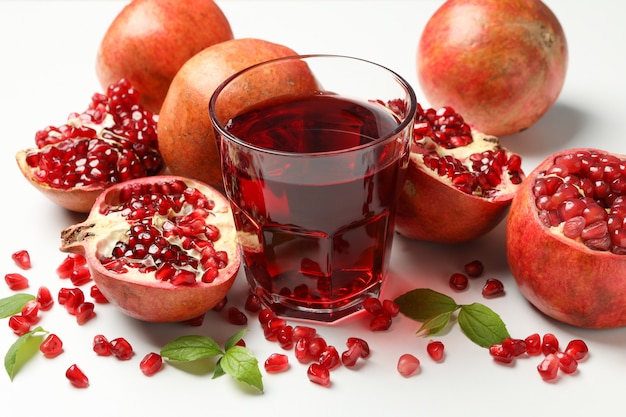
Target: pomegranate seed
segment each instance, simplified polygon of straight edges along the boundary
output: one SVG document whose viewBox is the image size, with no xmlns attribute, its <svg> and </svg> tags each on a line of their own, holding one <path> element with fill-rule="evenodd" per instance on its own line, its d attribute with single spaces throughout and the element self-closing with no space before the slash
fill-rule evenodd
<svg viewBox="0 0 626 417">
<path fill-rule="evenodd" d="M 12 254 L 12 258 L 17 265 L 19 267 L 24 270 L 27 270 L 31 268 L 31 261 L 29 253 L 27 250 L 20 250 Z"/>
<path fill-rule="evenodd" d="M 297 339 L 304 338 L 311 339 L 314 337 L 316 337 L 317 333 L 316 329 L 312 327 L 300 325 L 293 327 L 293 336 L 294 340 L 299 340 Z"/>
<path fill-rule="evenodd" d="M 321 365 L 329 370 L 332 370 L 341 365 L 341 360 L 338 352 L 334 346 L 329 345 L 320 353 L 318 361 L 320 365 Z"/>
<path fill-rule="evenodd" d="M 273 353 L 268 357 L 264 363 L 264 367 L 267 373 L 276 373 L 286 371 L 289 367 L 289 363 L 288 356 L 284 354 L 277 353 Z"/>
<path fill-rule="evenodd" d="M 265 338 L 270 341 L 274 341 L 277 340 L 280 330 L 287 326 L 287 322 L 283 319 L 278 317 L 273 317 L 263 326 L 264 334 Z M 282 343 L 287 343 L 287 341 L 283 339 Z M 293 339 L 293 333 L 292 336 Z"/>
<path fill-rule="evenodd" d="M 93 303 L 89 302 L 83 302 L 77 306 L 75 312 L 76 320 L 79 325 L 82 325 L 96 316 L 94 309 L 95 307 Z"/>
<path fill-rule="evenodd" d="M 78 286 L 84 285 L 92 280 L 90 270 L 86 266 L 74 269 L 70 274 L 70 279 L 73 285 Z"/>
<path fill-rule="evenodd" d="M 484 270 L 484 266 L 482 262 L 479 260 L 474 260 L 464 265 L 464 270 L 466 275 L 473 278 L 479 277 L 483 274 Z"/>
<path fill-rule="evenodd" d="M 397 317 L 400 311 L 400 306 L 392 300 L 388 299 L 384 299 L 382 303 L 383 309 L 385 313 L 391 317 Z"/>
<path fill-rule="evenodd" d="M 427 345 L 427 352 L 428 354 L 433 360 L 438 362 L 443 360 L 444 352 L 444 344 L 440 341 L 430 341 Z"/>
<path fill-rule="evenodd" d="M 159 354 L 154 352 L 150 352 L 144 356 L 144 357 L 141 361 L 139 366 L 142 373 L 147 376 L 151 376 L 155 374 L 162 368 L 163 362 L 162 358 Z"/>
<path fill-rule="evenodd" d="M 111 356 L 111 344 L 105 336 L 101 335 L 96 335 L 93 339 L 93 349 L 95 353 L 99 356 Z"/>
<path fill-rule="evenodd" d="M 420 368 L 420 362 L 418 358 L 411 354 L 405 353 L 399 357 L 397 364 L 397 370 L 404 378 L 409 377 L 417 373 Z"/>
<path fill-rule="evenodd" d="M 294 346 L 294 354 L 299 363 L 306 364 L 316 360 L 311 355 L 308 348 L 309 342 L 310 339 L 306 338 L 299 338 L 296 342 Z"/>
<path fill-rule="evenodd" d="M 189 319 L 185 321 L 186 324 L 190 326 L 193 326 L 197 327 L 202 325 L 204 321 L 205 315 L 206 314 L 200 314 L 200 315 L 194 318 Z"/>
<path fill-rule="evenodd" d="M 318 360 L 319 357 L 326 348 L 328 346 L 326 340 L 321 337 L 315 337 L 310 339 L 309 339 L 307 347 L 309 354 L 314 360 Z"/>
<path fill-rule="evenodd" d="M 507 364 L 511 363 L 513 360 L 513 356 L 512 352 L 507 349 L 501 344 L 494 344 L 489 347 L 489 353 L 495 361 L 500 363 Z"/>
<path fill-rule="evenodd" d="M 381 302 L 378 298 L 372 297 L 368 297 L 370 298 L 366 298 L 363 302 L 363 307 L 366 311 L 375 316 L 379 315 L 384 314 L 384 310 Z"/>
<path fill-rule="evenodd" d="M 253 312 L 258 312 L 261 310 L 262 306 L 260 299 L 257 295 L 253 294 L 249 294 L 246 300 L 244 308 L 248 311 Z"/>
<path fill-rule="evenodd" d="M 541 361 L 537 367 L 538 372 L 543 379 L 547 381 L 551 381 L 557 378 L 559 367 L 559 360 L 556 354 L 550 353 Z"/>
<path fill-rule="evenodd" d="M 132 347 L 128 341 L 124 338 L 120 337 L 114 339 L 110 341 L 109 345 L 111 354 L 118 359 L 123 360 L 127 360 L 131 359 L 134 354 Z"/>
<path fill-rule="evenodd" d="M 90 288 L 90 295 L 95 302 L 100 304 L 104 304 L 108 303 L 108 299 L 104 296 L 100 290 L 97 285 L 92 285 Z"/>
<path fill-rule="evenodd" d="M 17 291 L 25 289 L 29 287 L 29 282 L 26 277 L 19 273 L 9 273 L 5 275 L 5 281 L 9 288 L 14 291 Z"/>
<path fill-rule="evenodd" d="M 275 317 L 274 313 L 268 308 L 263 308 L 263 309 L 259 311 L 258 319 L 260 324 L 264 325 L 268 322 L 273 318 Z"/>
<path fill-rule="evenodd" d="M 67 312 L 72 315 L 76 315 L 76 310 L 85 300 L 84 296 L 84 292 L 79 288 L 62 288 L 59 292 L 58 300 L 60 304 L 64 305 Z"/>
<path fill-rule="evenodd" d="M 545 355 L 558 352 L 559 350 L 559 342 L 555 335 L 551 333 L 546 333 L 543 337 L 541 348 L 542 348 L 542 353 Z"/>
<path fill-rule="evenodd" d="M 52 358 L 57 356 L 62 353 L 63 349 L 63 344 L 60 338 L 55 334 L 51 333 L 41 343 L 39 348 L 43 355 L 48 358 Z"/>
<path fill-rule="evenodd" d="M 541 336 L 537 333 L 535 333 L 525 338 L 526 350 L 527 354 L 532 355 L 538 355 L 542 353 L 542 349 Z"/>
<path fill-rule="evenodd" d="M 21 311 L 21 316 L 28 320 L 31 325 L 36 324 L 39 320 L 39 303 L 35 300 L 30 300 L 26 302 Z"/>
<path fill-rule="evenodd" d="M 75 267 L 75 257 L 71 255 L 66 256 L 62 262 L 58 266 L 56 270 L 57 276 L 64 279 L 69 278 L 71 274 Z"/>
<path fill-rule="evenodd" d="M 578 339 L 574 339 L 569 342 L 564 352 L 574 358 L 575 360 L 580 361 L 584 360 L 588 354 L 588 348 L 586 344 L 583 340 Z"/>
<path fill-rule="evenodd" d="M 236 346 L 246 347 L 246 343 L 244 339 L 240 339 L 235 343 L 235 347 Z"/>
<path fill-rule="evenodd" d="M 361 358 L 367 358 L 370 354 L 370 348 L 368 343 L 364 340 L 360 338 L 356 337 L 349 337 L 346 342 L 346 346 L 349 347 L 354 344 L 357 343 L 361 346 Z"/>
<path fill-rule="evenodd" d="M 516 357 L 521 355 L 527 352 L 526 340 L 521 339 L 517 339 L 508 337 L 510 338 L 505 338 L 502 342 L 503 347 L 507 350 L 511 352 L 512 356 Z"/>
<path fill-rule="evenodd" d="M 40 286 L 37 293 L 36 299 L 39 305 L 39 309 L 43 311 L 47 311 L 51 308 L 54 303 L 50 290 L 44 286 Z"/>
<path fill-rule="evenodd" d="M 355 366 L 359 358 L 361 358 L 363 354 L 363 348 L 361 344 L 357 342 L 348 346 L 348 349 L 342 353 L 341 358 L 343 365 L 347 367 L 351 367 Z"/>
<path fill-rule="evenodd" d="M 392 320 L 390 316 L 386 314 L 381 315 L 373 318 L 370 323 L 369 327 L 371 331 L 384 331 L 388 330 L 391 326 Z"/>
<path fill-rule="evenodd" d="M 75 363 L 67 369 L 66 373 L 66 377 L 74 387 L 79 388 L 87 388 L 89 385 L 89 381 L 87 377 L 79 367 Z"/>
<path fill-rule="evenodd" d="M 449 285 L 451 289 L 458 291 L 463 291 L 467 289 L 468 287 L 469 282 L 468 278 L 465 274 L 459 273 L 454 273 L 450 276 L 449 281 Z"/>
<path fill-rule="evenodd" d="M 557 352 L 556 355 L 559 360 L 559 369 L 567 374 L 572 374 L 576 371 L 578 366 L 578 362 L 571 356 L 566 353 L 562 352 Z"/>
<path fill-rule="evenodd" d="M 285 325 L 279 329 L 276 335 L 276 340 L 283 349 L 288 350 L 292 348 L 294 344 L 293 331 L 293 326 Z"/>
<path fill-rule="evenodd" d="M 14 315 L 9 318 L 8 325 L 16 335 L 21 336 L 29 332 L 31 328 L 31 324 L 28 319 L 20 315 Z"/>
<path fill-rule="evenodd" d="M 483 297 L 490 298 L 496 297 L 504 295 L 504 285 L 500 280 L 496 279 L 487 279 L 482 289 L 482 293 Z"/>
<path fill-rule="evenodd" d="M 236 307 L 233 306 L 229 308 L 227 312 L 228 322 L 234 325 L 246 325 L 248 320 L 246 315 L 240 310 Z"/>
<path fill-rule="evenodd" d="M 307 375 L 310 381 L 316 384 L 326 387 L 330 385 L 330 373 L 328 369 L 318 363 L 312 363 L 309 367 L 307 371 Z"/>
</svg>

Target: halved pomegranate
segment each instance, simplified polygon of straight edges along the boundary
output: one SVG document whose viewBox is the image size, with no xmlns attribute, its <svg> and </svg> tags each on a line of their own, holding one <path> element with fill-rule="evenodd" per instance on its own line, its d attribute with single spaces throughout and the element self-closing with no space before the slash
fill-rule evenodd
<svg viewBox="0 0 626 417">
<path fill-rule="evenodd" d="M 484 134 L 474 129 L 452 107 L 443 107 L 437 110 L 418 107 L 414 131 L 414 138 L 406 180 L 400 196 L 395 229 L 401 234 L 411 239 L 447 243 L 456 243 L 469 241 L 483 235 L 498 225 L 505 216 L 514 194 L 525 176 L 521 167 L 521 157 L 502 147 L 497 137 Z"/>
<path fill-rule="evenodd" d="M 227 199 L 216 190 L 200 182 L 176 176 L 154 176 L 132 180 L 110 187 L 99 196 L 87 219 L 62 231 L 61 251 L 85 254 L 95 283 L 109 301 L 131 317 L 152 322 L 172 322 L 189 320 L 205 313 L 225 297 L 233 283 L 240 265 L 240 256 L 232 213 Z"/>
<path fill-rule="evenodd" d="M 59 126 L 49 126 L 35 134 L 36 148 L 18 151 L 16 157 L 19 168 L 28 181 L 55 203 L 69 210 L 86 213 L 90 210 L 98 195 L 108 186 L 130 179 L 158 174 L 165 168 L 158 147 L 155 116 L 138 104 L 139 94 L 126 79 L 122 79 L 109 86 L 106 94 L 94 93 L 87 109 L 81 113 L 71 113 L 65 123 Z"/>
<path fill-rule="evenodd" d="M 559 321 L 586 328 L 612 328 L 626 325 L 626 191 L 626 157 L 595 149 L 581 148 L 562 151 L 550 156 L 538 165 L 523 183 L 512 203 L 506 229 L 506 251 L 509 265 L 523 295 L 542 312 Z"/>
</svg>

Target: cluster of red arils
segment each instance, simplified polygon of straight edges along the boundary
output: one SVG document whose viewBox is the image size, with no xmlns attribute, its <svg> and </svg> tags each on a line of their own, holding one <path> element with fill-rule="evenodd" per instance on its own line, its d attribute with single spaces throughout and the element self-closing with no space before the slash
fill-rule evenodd
<svg viewBox="0 0 626 417">
<path fill-rule="evenodd" d="M 484 269 L 483 263 L 479 260 L 474 260 L 464 265 L 464 272 L 455 272 L 450 275 L 449 280 L 449 287 L 456 291 L 463 291 L 467 289 L 469 285 L 470 278 L 477 278 L 483 275 Z M 505 294 L 503 282 L 495 278 L 488 278 L 484 283 L 481 292 L 484 298 L 494 298 Z"/>
</svg>

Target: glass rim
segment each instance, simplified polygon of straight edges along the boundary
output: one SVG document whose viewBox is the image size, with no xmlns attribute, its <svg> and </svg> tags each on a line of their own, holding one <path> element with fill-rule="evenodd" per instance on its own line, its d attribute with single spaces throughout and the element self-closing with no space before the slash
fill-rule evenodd
<svg viewBox="0 0 626 417">
<path fill-rule="evenodd" d="M 245 68 L 233 74 L 220 83 L 211 96 L 208 107 L 209 118 L 213 127 L 217 130 L 219 135 L 227 136 L 231 140 L 249 149 L 268 154 L 293 157 L 325 157 L 343 154 L 357 150 L 373 147 L 392 140 L 409 125 L 413 123 L 417 109 L 417 96 L 412 86 L 401 75 L 385 66 L 366 59 L 340 54 L 305 54 L 303 55 L 292 55 L 270 59 Z M 304 153 L 284 151 L 257 146 L 250 143 L 230 133 L 221 122 L 216 119 L 214 110 L 217 98 L 230 82 L 244 74 L 254 70 L 259 67 L 268 65 L 277 62 L 297 59 L 308 60 L 314 58 L 338 58 L 350 60 L 372 65 L 389 73 L 392 77 L 405 91 L 409 97 L 409 105 L 407 109 L 407 114 L 392 131 L 370 142 L 352 147 L 331 151 Z"/>
</svg>

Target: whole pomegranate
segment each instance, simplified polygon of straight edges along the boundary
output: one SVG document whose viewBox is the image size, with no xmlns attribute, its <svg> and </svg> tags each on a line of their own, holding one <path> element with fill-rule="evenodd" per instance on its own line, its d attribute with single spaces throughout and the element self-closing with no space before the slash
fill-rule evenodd
<svg viewBox="0 0 626 417">
<path fill-rule="evenodd" d="M 183 64 L 194 55 L 207 47 L 233 38 L 231 27 L 225 15 L 213 0 L 133 0 L 125 6 L 112 22 L 105 34 L 98 49 L 96 63 L 96 74 L 103 87 L 121 78 L 126 78 L 138 89 L 143 92 L 141 103 L 149 110 L 158 115 L 172 79 Z"/>
<path fill-rule="evenodd" d="M 190 320 L 204 314 L 224 298 L 231 287 L 239 269 L 240 257 L 232 213 L 228 202 L 220 192 L 199 182 L 175 176 L 155 176 L 132 180 L 110 187 L 99 196 L 87 219 L 62 231 L 62 251 L 84 254 L 88 263 L 95 283 L 105 297 L 129 316 L 150 322 L 170 322 Z"/>
<path fill-rule="evenodd" d="M 49 126 L 37 132 L 35 136 L 36 147 L 16 152 L 16 160 L 24 177 L 52 201 L 69 210 L 86 213 L 90 210 L 98 195 L 110 185 L 134 178 L 155 175 L 164 170 L 164 163 L 158 151 L 156 117 L 139 104 L 139 92 L 124 78 L 107 87 L 106 94 L 94 93 L 87 109 L 80 113 L 71 113 L 64 124 L 57 126 Z"/>
<path fill-rule="evenodd" d="M 499 224 L 504 217 L 513 197 L 524 177 L 521 165 L 521 157 L 502 147 L 497 137 L 486 135 L 470 127 L 461 115 L 449 107 L 423 109 L 419 104 L 414 127 L 414 141 L 412 145 L 409 164 L 404 185 L 399 198 L 396 221 L 396 230 L 406 237 L 418 240 L 447 243 L 467 242 L 485 234 Z"/>
<path fill-rule="evenodd" d="M 420 86 L 426 98 L 433 107 L 451 106 L 461 113 L 479 130 L 488 134 L 500 136 L 516 133 L 529 127 L 542 117 L 555 102 L 563 86 L 567 70 L 568 52 L 564 32 L 557 18 L 547 6 L 539 0 L 447 0 L 430 19 L 422 32 L 417 51 L 417 73 Z"/>
<path fill-rule="evenodd" d="M 296 54 L 293 50 L 285 46 L 254 38 L 242 38 L 220 43 L 207 48 L 186 62 L 177 74 L 172 82 L 159 116 L 159 148 L 167 166 L 173 174 L 198 179 L 210 185 L 222 188 L 221 166 L 214 133 L 208 114 L 208 103 L 215 89 L 230 76 L 252 65 L 272 59 Z M 293 70 L 287 69 L 283 77 L 276 75 L 252 81 L 246 88 L 258 92 L 259 97 L 265 94 L 271 96 L 275 90 L 287 88 L 298 89 L 301 83 L 307 88 L 310 81 L 309 72 L 303 73 L 299 67 Z M 239 102 L 232 105 L 243 105 Z"/>
<path fill-rule="evenodd" d="M 626 216 L 626 157 L 595 149 L 570 149 L 551 155 L 538 165 L 523 183 L 512 202 L 506 228 L 506 248 L 508 263 L 523 295 L 542 312 L 555 319 L 572 325 L 589 328 L 612 328 L 626 325 L 626 278 L 624 274 L 626 263 L 626 231 L 624 220 Z"/>
</svg>

